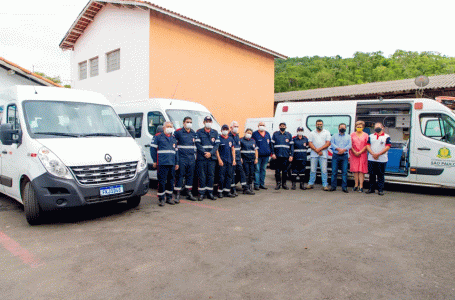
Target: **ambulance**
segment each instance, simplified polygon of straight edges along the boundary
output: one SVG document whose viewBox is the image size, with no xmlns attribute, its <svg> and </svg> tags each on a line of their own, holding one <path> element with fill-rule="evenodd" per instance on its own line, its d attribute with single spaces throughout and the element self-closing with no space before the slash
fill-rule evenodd
<svg viewBox="0 0 455 300">
<path fill-rule="evenodd" d="M 384 124 L 386 133 L 390 135 L 392 144 L 388 154 L 388 161 L 386 171 L 386 182 L 395 183 L 439 187 L 455 188 L 455 112 L 448 107 L 453 107 L 431 99 L 415 98 L 413 99 L 400 99 L 335 101 L 293 102 L 284 102 L 277 105 L 274 123 L 276 129 L 281 121 L 286 122 L 288 131 L 295 136 L 296 130 L 300 125 L 304 128 L 306 137 L 315 127 L 316 120 L 323 120 L 325 129 L 329 130 L 332 135 L 338 132 L 338 125 L 344 122 L 347 126 L 347 134 L 352 133 L 355 128 L 355 122 L 362 119 L 366 124 L 365 133 L 373 133 L 374 123 L 379 122 Z"/>
</svg>

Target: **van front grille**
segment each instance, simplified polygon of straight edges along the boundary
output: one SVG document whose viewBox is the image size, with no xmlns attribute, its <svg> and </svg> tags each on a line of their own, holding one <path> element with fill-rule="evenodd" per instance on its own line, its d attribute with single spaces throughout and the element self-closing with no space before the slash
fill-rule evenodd
<svg viewBox="0 0 455 300">
<path fill-rule="evenodd" d="M 136 169 L 138 162 L 128 162 L 124 163 L 103 165 L 79 166 L 70 168 L 78 182 L 83 185 L 97 185 L 101 184 L 112 183 L 129 180 L 134 178 L 136 174 Z"/>
</svg>

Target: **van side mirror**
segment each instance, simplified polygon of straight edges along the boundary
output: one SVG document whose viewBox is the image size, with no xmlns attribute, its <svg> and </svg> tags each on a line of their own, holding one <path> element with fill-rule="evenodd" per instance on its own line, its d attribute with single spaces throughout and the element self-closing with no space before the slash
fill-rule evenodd
<svg viewBox="0 0 455 300">
<path fill-rule="evenodd" d="M 130 126 L 127 127 L 127 130 L 131 136 L 131 137 L 135 138 L 136 136 L 136 134 L 135 127 L 130 125 Z"/>
<path fill-rule="evenodd" d="M 11 145 L 14 143 L 20 144 L 22 140 L 22 134 L 21 130 L 19 130 L 13 129 L 13 125 L 11 123 L 7 123 L 5 124 L 1 124 L 0 127 L 0 141 L 1 141 L 3 145 Z"/>
</svg>

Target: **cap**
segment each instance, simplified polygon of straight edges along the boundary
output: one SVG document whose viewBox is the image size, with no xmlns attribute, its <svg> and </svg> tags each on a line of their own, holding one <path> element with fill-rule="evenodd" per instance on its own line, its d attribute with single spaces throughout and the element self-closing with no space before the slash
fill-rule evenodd
<svg viewBox="0 0 455 300">
<path fill-rule="evenodd" d="M 285 122 L 281 122 L 279 125 L 279 126 L 284 125 L 286 126 L 286 123 Z"/>
<path fill-rule="evenodd" d="M 212 121 L 212 118 L 209 116 L 207 116 L 204 118 L 204 122 L 208 121 Z"/>
<path fill-rule="evenodd" d="M 226 129 L 229 130 L 229 126 L 225 124 L 221 127 L 222 130 Z"/>
<path fill-rule="evenodd" d="M 297 133 L 299 131 L 304 131 L 303 127 L 298 127 L 297 129 Z"/>
</svg>

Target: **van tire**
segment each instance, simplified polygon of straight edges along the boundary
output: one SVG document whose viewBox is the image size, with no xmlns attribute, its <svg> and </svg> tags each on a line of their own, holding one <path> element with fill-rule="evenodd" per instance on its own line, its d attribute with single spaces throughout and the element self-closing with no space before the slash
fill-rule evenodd
<svg viewBox="0 0 455 300">
<path fill-rule="evenodd" d="M 129 207 L 130 208 L 134 208 L 138 206 L 139 206 L 139 205 L 141 201 L 141 197 L 139 196 L 135 196 L 133 197 L 132 197 L 127 200 L 127 204 Z"/>
<path fill-rule="evenodd" d="M 41 224 L 42 218 L 42 212 L 37 199 L 35 191 L 31 183 L 32 182 L 27 182 L 24 188 L 23 198 L 24 208 L 25 213 L 27 222 L 31 225 L 37 225 Z"/>
</svg>

